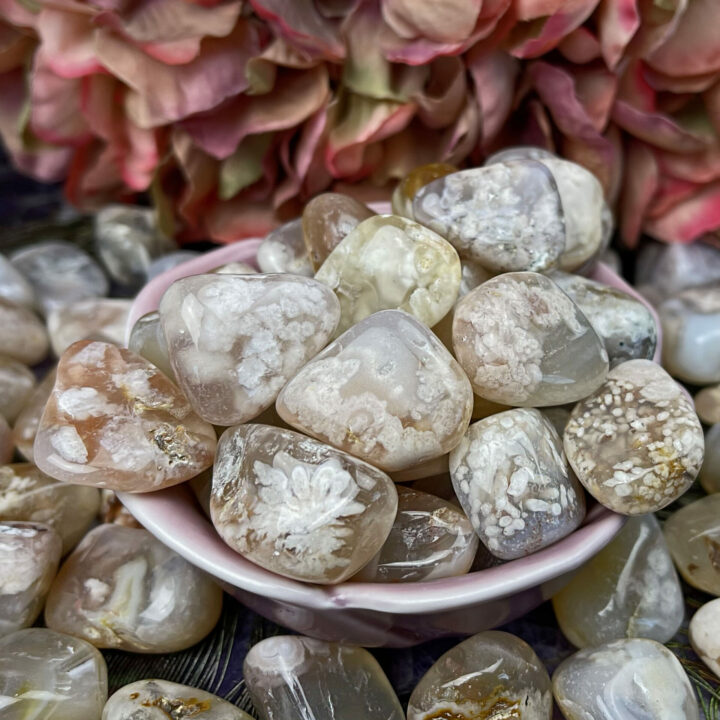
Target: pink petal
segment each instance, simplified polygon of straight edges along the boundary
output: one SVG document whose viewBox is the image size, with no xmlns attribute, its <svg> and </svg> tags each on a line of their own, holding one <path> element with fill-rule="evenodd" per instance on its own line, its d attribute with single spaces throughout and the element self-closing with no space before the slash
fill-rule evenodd
<svg viewBox="0 0 720 720">
<path fill-rule="evenodd" d="M 638 0 L 602 0 L 597 15 L 598 32 L 602 48 L 602 54 L 609 68 L 614 69 L 621 59 L 628 45 L 640 26 L 641 22 L 639 10 L 637 6 Z"/>
<path fill-rule="evenodd" d="M 590 62 L 600 57 L 601 53 L 601 47 L 597 38 L 589 29 L 584 26 L 580 26 L 562 39 L 558 46 L 558 50 L 570 61 L 577 64 L 582 64 Z"/>
<path fill-rule="evenodd" d="M 14 28 L 0 22 L 0 74 L 7 72 L 25 64 L 32 54 L 36 44 L 35 40 L 24 33 L 19 32 Z"/>
<path fill-rule="evenodd" d="M 159 157 L 155 130 L 139 128 L 127 120 L 125 127 L 125 135 L 126 139 L 125 150 L 119 159 L 122 177 L 128 187 L 135 191 L 144 191 L 148 189 L 159 161 Z"/>
<path fill-rule="evenodd" d="M 652 236 L 662 241 L 688 243 L 708 232 L 715 231 L 720 227 L 720 182 L 715 182 L 705 186 L 694 195 L 676 205 L 662 217 L 646 222 L 644 226 L 645 231 Z"/>
<path fill-rule="evenodd" d="M 12 25 L 27 28 L 35 28 L 37 20 L 37 13 L 30 10 L 28 4 L 19 2 L 16 0 L 0 0 L 0 17 Z"/>
<path fill-rule="evenodd" d="M 659 181 L 657 164 L 650 149 L 641 142 L 632 142 L 629 147 L 627 155 L 624 189 L 620 201 L 620 230 L 622 238 L 629 247 L 634 247 L 637 243 L 646 211 L 657 189 Z"/>
<path fill-rule="evenodd" d="M 221 243 L 230 243 L 249 237 L 263 237 L 274 227 L 278 224 L 278 220 L 275 216 L 274 210 L 270 202 L 257 203 L 249 202 L 241 194 L 231 200 L 216 204 L 207 212 L 206 226 L 209 236 L 214 240 Z"/>
<path fill-rule="evenodd" d="M 692 183 L 703 184 L 720 179 L 720 147 L 716 145 L 698 153 L 673 153 L 661 151 L 656 152 L 656 157 L 662 173 L 681 180 L 685 180 Z"/>
<path fill-rule="evenodd" d="M 519 21 L 526 21 L 549 16 L 563 10 L 564 6 L 571 5 L 565 0 L 516 0 L 514 4 L 515 15 Z"/>
<path fill-rule="evenodd" d="M 433 61 L 428 68 L 429 74 L 427 81 L 420 91 L 413 93 L 412 98 L 418 105 L 418 117 L 429 128 L 440 128 L 448 126 L 456 119 L 463 108 L 467 92 L 467 84 L 464 64 L 458 57 L 440 57 Z"/>
<path fill-rule="evenodd" d="M 687 181 L 661 175 L 656 192 L 648 208 L 646 215 L 646 223 L 651 220 L 661 217 L 681 202 L 695 194 L 703 186 Z"/>
<path fill-rule="evenodd" d="M 454 43 L 461 42 L 469 36 L 479 16 L 483 4 L 482 0 L 445 0 L 441 3 L 434 0 L 381 0 L 382 16 L 386 23 L 401 37 L 408 39 L 421 38 L 438 43 Z"/>
<path fill-rule="evenodd" d="M 681 77 L 673 77 L 665 75 L 656 71 L 652 68 L 646 67 L 643 74 L 646 82 L 656 91 L 666 91 L 679 94 L 684 93 L 700 93 L 710 88 L 717 81 L 717 73 L 712 73 L 704 75 Z"/>
<path fill-rule="evenodd" d="M 575 92 L 579 101 L 584 108 L 596 130 L 601 133 L 607 125 L 617 90 L 617 77 L 601 65 L 578 68 L 574 74 Z"/>
<path fill-rule="evenodd" d="M 70 12 L 46 6 L 38 15 L 37 26 L 47 64 L 54 73 L 62 77 L 73 78 L 99 72 L 103 70 L 95 54 L 93 35 L 94 29 L 92 17 L 86 13 Z"/>
</svg>

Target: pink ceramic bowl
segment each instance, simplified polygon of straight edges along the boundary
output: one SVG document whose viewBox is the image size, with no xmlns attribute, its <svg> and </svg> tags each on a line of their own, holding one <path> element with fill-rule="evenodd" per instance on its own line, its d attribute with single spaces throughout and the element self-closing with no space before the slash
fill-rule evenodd
<svg viewBox="0 0 720 720">
<path fill-rule="evenodd" d="M 583 525 L 568 537 L 530 556 L 464 576 L 421 583 L 399 584 L 344 583 L 334 586 L 309 585 L 278 576 L 244 559 L 222 541 L 186 486 L 177 486 L 150 494 L 121 494 L 121 500 L 138 520 L 161 541 L 217 579 L 229 593 L 260 614 L 284 626 L 316 638 L 368 646 L 406 646 L 446 635 L 469 634 L 496 627 L 528 612 L 558 591 L 580 566 L 605 546 L 621 528 L 625 519 L 598 505 L 592 507 Z M 129 329 L 139 317 L 156 309 L 166 288 L 178 278 L 205 272 L 230 261 L 253 262 L 260 239 L 251 239 L 216 250 L 176 267 L 151 281 L 138 295 L 129 317 Z M 640 297 L 606 266 L 599 263 L 590 277 Z"/>
</svg>

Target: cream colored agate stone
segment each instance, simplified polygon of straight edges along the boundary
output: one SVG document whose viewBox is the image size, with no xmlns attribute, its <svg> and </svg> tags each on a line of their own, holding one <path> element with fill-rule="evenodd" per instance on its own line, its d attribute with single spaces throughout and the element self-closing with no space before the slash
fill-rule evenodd
<svg viewBox="0 0 720 720">
<path fill-rule="evenodd" d="M 600 646 L 579 651 L 562 662 L 553 675 L 553 694 L 566 720 L 699 720 L 699 711 L 693 688 L 681 664 L 672 652 L 654 640 L 633 638 L 613 641 Z"/>
<path fill-rule="evenodd" d="M 704 490 L 709 494 L 716 493 L 720 493 L 720 423 L 716 423 L 705 432 L 705 454 L 702 466 L 699 475 L 700 482 Z"/>
<path fill-rule="evenodd" d="M 386 309 L 399 309 L 408 312 L 430 327 L 440 321 L 449 311 L 457 299 L 461 276 L 460 261 L 456 251 L 448 242 L 431 230 L 407 218 L 391 215 L 377 215 L 361 222 L 335 247 L 314 277 L 332 288 L 340 301 L 341 317 L 336 336 L 371 314 Z"/>
<path fill-rule="evenodd" d="M 0 637 L 32 625 L 40 613 L 51 584 L 56 574 L 61 552 L 61 541 L 59 536 L 50 526 L 33 523 L 0 521 L 0 615 Z M 0 711 L 3 706 L 0 697 Z"/>
<path fill-rule="evenodd" d="M 553 606 L 562 632 L 574 645 L 580 648 L 598 645 L 611 640 L 634 637 L 648 638 L 663 643 L 668 642 L 679 629 L 684 617 L 684 599 L 676 571 L 658 522 L 652 514 L 631 518 L 616 537 L 577 572 L 568 584 L 553 597 Z"/>
<path fill-rule="evenodd" d="M 492 554 L 503 559 L 523 557 L 551 544 L 572 532 L 582 522 L 585 512 L 584 496 L 581 487 L 568 470 L 560 438 L 549 420 L 535 409 L 513 409 L 490 416 L 472 424 L 457 447 L 450 452 L 450 471 L 455 491 L 477 534 Z"/>
<path fill-rule="evenodd" d="M 715 599 L 703 605 L 694 615 L 689 626 L 689 640 L 696 653 L 712 672 L 720 679 L 720 599 Z"/>
<path fill-rule="evenodd" d="M 720 384 L 704 388 L 697 393 L 694 398 L 695 409 L 701 421 L 709 425 L 717 423 L 720 423 Z"/>
<path fill-rule="evenodd" d="M 272 405 L 281 389 L 303 365 L 324 347 L 335 330 L 340 316 L 340 306 L 335 296 L 326 286 L 312 279 L 283 274 L 227 275 L 207 274 L 184 278 L 173 283 L 164 294 L 160 304 L 160 318 L 169 351 L 171 364 L 180 386 L 198 414 L 215 425 L 229 426 L 250 420 Z"/>
<path fill-rule="evenodd" d="M 60 481 L 133 492 L 143 492 L 160 489 L 188 480 L 212 464 L 216 441 L 215 429 L 196 415 L 178 388 L 145 359 L 129 351 L 103 342 L 83 341 L 72 345 L 60 358 L 55 385 L 40 422 L 34 445 L 34 462 L 43 472 Z"/>
<path fill-rule="evenodd" d="M 412 202 L 418 190 L 433 181 L 460 170 L 456 166 L 446 163 L 439 162 L 428 164 L 414 168 L 397 185 L 392 195 L 391 204 L 393 213 L 414 220 Z"/>
<path fill-rule="evenodd" d="M 125 527 L 115 524 L 103 524 L 88 533 L 64 563 L 50 590 L 45 611 L 45 623 L 52 629 L 81 637 L 99 648 L 114 648 L 143 653 L 170 653 L 187 648 L 204 638 L 212 629 L 219 618 L 222 602 L 222 591 L 211 578 L 161 543 L 145 530 Z"/>
<path fill-rule="evenodd" d="M 466 377 L 457 363 L 430 330 L 409 314 L 399 310 L 389 310 L 374 314 L 354 326 L 317 355 L 290 380 L 278 397 L 276 407 L 281 417 L 293 427 L 388 471 L 402 470 L 445 454 L 459 442 L 468 425 L 472 406 L 472 392 Z"/>
<path fill-rule="evenodd" d="M 368 563 L 385 541 L 394 522 L 398 500 L 394 484 L 383 472 L 341 451 L 295 432 L 264 425 L 250 424 L 226 429 L 221 438 L 214 467 L 210 508 L 214 525 L 225 542 L 251 561 L 281 575 L 303 581 L 330 584 L 342 582 Z"/>
<path fill-rule="evenodd" d="M 549 720 L 552 716 L 552 696 L 550 679 L 540 660 L 529 645 L 519 638 L 506 632 L 488 631 L 474 635 L 441 656 L 422 678 L 410 696 L 406 720 L 434 720 L 438 719 L 465 720 L 500 718 L 531 720 Z"/>
<path fill-rule="evenodd" d="M 26 366 L 9 357 L 0 355 L 0 414 L 10 423 L 14 422 L 35 389 L 36 381 L 33 372 Z"/>
<path fill-rule="evenodd" d="M 632 360 L 621 364 L 610 371 L 606 381 L 595 393 L 578 403 L 573 410 L 564 434 L 564 447 L 567 458 L 581 483 L 602 504 L 617 512 L 627 515 L 636 515 L 657 511 L 674 501 L 688 489 L 699 472 L 703 460 L 704 444 L 702 428 L 691 403 L 679 385 L 658 365 L 648 360 Z"/>
<path fill-rule="evenodd" d="M 37 364 L 47 356 L 49 349 L 49 340 L 45 327 L 34 313 L 22 306 L 16 305 L 0 298 L 0 355 L 4 355 L 24 364 L 31 365 Z"/>
<path fill-rule="evenodd" d="M 35 388 L 27 400 L 23 408 L 16 418 L 12 431 L 13 441 L 21 455 L 29 461 L 33 462 L 33 447 L 36 434 L 42 415 L 55 383 L 56 369 L 54 368 L 48 372 L 40 383 Z"/>
<path fill-rule="evenodd" d="M 1 298 L 13 304 L 22 306 L 32 309 L 35 304 L 35 299 L 34 292 L 31 285 L 25 278 L 4 255 L 0 254 L 0 298 Z"/>
<path fill-rule="evenodd" d="M 478 546 L 478 539 L 469 520 L 457 506 L 432 494 L 399 486 L 397 515 L 386 541 L 375 557 L 352 579 L 365 582 L 420 582 L 466 574 L 472 565 Z"/>
<path fill-rule="evenodd" d="M 70 551 L 80 540 L 94 521 L 100 506 L 100 493 L 96 488 L 59 482 L 49 477 L 30 463 L 18 463 L 0 466 L 0 521 L 23 521 L 46 524 L 54 529 L 61 538 L 63 555 Z"/>
<path fill-rule="evenodd" d="M 160 320 L 160 312 L 154 311 L 141 316 L 132 327 L 128 343 L 128 349 L 145 358 L 153 364 L 171 380 L 176 381 L 170 361 L 167 345 Z"/>
<path fill-rule="evenodd" d="M 301 217 L 280 226 L 268 234 L 259 246 L 256 258 L 261 273 L 284 273 L 312 277 L 314 272 L 303 237 Z"/>
<path fill-rule="evenodd" d="M 133 301 L 123 299 L 91 298 L 55 308 L 48 314 L 47 325 L 53 352 L 59 357 L 72 343 L 89 338 L 98 339 L 120 345 L 124 344 L 126 323 Z"/>
<path fill-rule="evenodd" d="M 99 720 L 108 693 L 107 672 L 105 660 L 97 649 L 82 639 L 43 628 L 28 628 L 0 639 L 0 709 L 2 720 Z"/>
<path fill-rule="evenodd" d="M 494 164 L 484 167 L 460 171 L 435 180 L 420 189 L 413 199 L 413 215 L 416 220 L 446 238 L 464 258 L 476 261 L 489 270 L 497 273 L 526 270 L 541 272 L 556 266 L 566 244 L 565 220 L 559 193 L 551 172 L 537 160 L 523 159 Z"/>
<path fill-rule="evenodd" d="M 380 666 L 370 653 L 362 648 L 329 643 L 301 636 L 280 636 L 265 638 L 251 648 L 244 662 L 243 673 L 246 684 L 256 709 L 263 720 L 338 720 L 342 718 L 357 720 L 404 720 L 404 713 L 392 687 Z"/>
<path fill-rule="evenodd" d="M 13 456 L 14 450 L 12 430 L 3 416 L 0 414 L 0 465 L 9 462 Z"/>
<path fill-rule="evenodd" d="M 376 214 L 362 203 L 347 195 L 339 193 L 322 193 L 309 201 L 304 208 L 302 218 L 302 231 L 309 258 L 314 270 L 318 269 L 337 245 L 362 221 Z"/>
<path fill-rule="evenodd" d="M 712 595 L 720 596 L 720 494 L 712 494 L 688 505 L 673 513 L 664 525 L 664 533 L 673 559 L 678 570 L 687 583 Z"/>
<path fill-rule="evenodd" d="M 470 292 L 455 307 L 453 323 L 453 343 L 456 357 L 467 374 L 475 392 L 483 398 L 507 405 L 526 406 L 558 405 L 576 401 L 590 394 L 604 381 L 608 370 L 608 357 L 601 340 L 580 310 L 559 287 L 544 275 L 529 273 L 509 273 L 492 278 Z"/>
</svg>

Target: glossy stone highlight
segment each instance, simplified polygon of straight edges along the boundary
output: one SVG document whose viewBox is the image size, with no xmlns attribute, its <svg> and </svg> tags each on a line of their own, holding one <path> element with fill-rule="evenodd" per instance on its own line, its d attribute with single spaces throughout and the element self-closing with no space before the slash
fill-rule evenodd
<svg viewBox="0 0 720 720">
<path fill-rule="evenodd" d="M 153 364 L 171 380 L 176 381 L 170 361 L 166 340 L 161 325 L 159 312 L 153 311 L 139 318 L 133 326 L 128 342 L 128 349 L 145 358 Z"/>
<path fill-rule="evenodd" d="M 0 355 L 0 413 L 9 423 L 13 423 L 34 391 L 36 383 L 34 374 L 28 367 L 8 357 Z"/>
<path fill-rule="evenodd" d="M 56 373 L 54 368 L 48 372 L 29 397 L 15 421 L 12 433 L 13 441 L 21 455 L 29 461 L 33 462 L 33 446 L 39 423 L 54 386 Z"/>
<path fill-rule="evenodd" d="M 301 217 L 280 226 L 267 235 L 259 247 L 257 253 L 257 263 L 262 273 L 287 273 L 311 277 L 314 273 L 303 237 Z"/>
<path fill-rule="evenodd" d="M 27 365 L 37 364 L 47 356 L 49 349 L 49 340 L 45 327 L 33 312 L 24 307 L 13 304 L 0 298 L 0 355 L 4 355 Z"/>
<path fill-rule="evenodd" d="M 712 672 L 720 679 L 720 599 L 715 599 L 702 606 L 694 615 L 689 626 L 689 640 L 696 653 Z"/>
</svg>

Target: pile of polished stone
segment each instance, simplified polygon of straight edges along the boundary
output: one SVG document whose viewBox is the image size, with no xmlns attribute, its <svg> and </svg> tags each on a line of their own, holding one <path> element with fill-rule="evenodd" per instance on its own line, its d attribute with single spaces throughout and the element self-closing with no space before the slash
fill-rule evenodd
<svg viewBox="0 0 720 720">
<path fill-rule="evenodd" d="M 651 312 L 633 297 L 582 276 L 606 250 L 612 223 L 599 183 L 583 168 L 536 149 L 503 151 L 471 171 L 433 164 L 413 171 L 395 190 L 392 215 L 377 215 L 356 200 L 331 192 L 308 202 L 302 217 L 272 232 L 259 247 L 256 269 L 238 262 L 172 283 L 155 312 L 135 323 L 127 350 L 122 344 L 130 300 L 107 298 L 109 283 L 130 295 L 150 277 L 188 258 L 157 231 L 147 210 L 109 207 L 96 218 L 97 254 L 105 269 L 73 245 L 48 241 L 0 258 L 0 462 L 9 462 L 15 450 L 28 461 L 0 467 L 0 641 L 0 707 L 10 720 L 49 716 L 62 720 L 246 717 L 241 711 L 199 690 L 150 679 L 122 689 L 108 701 L 104 662 L 95 647 L 161 654 L 189 647 L 209 633 L 220 615 L 221 592 L 214 582 L 138 526 L 115 502 L 113 491 L 148 492 L 190 481 L 222 539 L 245 558 L 282 576 L 309 583 L 428 581 L 462 574 L 536 552 L 572 533 L 584 520 L 587 497 L 631 518 L 619 535 L 552 600 L 562 631 L 580 650 L 550 677 L 528 645 L 507 633 L 482 633 L 450 650 L 425 676 L 409 701 L 408 719 L 502 717 L 551 718 L 553 693 L 567 720 L 628 717 L 678 720 L 698 718 L 697 700 L 679 662 L 663 647 L 682 623 L 684 606 L 675 564 L 689 584 L 720 596 L 720 493 L 676 511 L 662 532 L 653 514 L 681 496 L 699 474 L 708 493 L 720 491 L 720 252 L 710 245 L 652 250 L 640 263 L 644 291 L 659 307 L 665 335 L 664 364 L 680 381 L 707 386 L 696 397 L 698 412 L 708 424 L 706 461 L 702 425 L 684 388 L 653 361 L 658 334 Z M 244 673 L 258 712 L 266 720 L 343 717 L 403 718 L 402 709 L 381 670 L 367 652 L 293 636 L 267 639 L 249 652 Z M 720 599 L 701 607 L 691 626 L 691 642 L 710 669 L 720 674 Z M 51 352 L 60 359 L 37 386 L 32 370 Z M 686 287 L 694 272 L 675 272 L 683 262 L 697 266 L 699 289 Z M 43 610 L 47 629 L 31 627 Z"/>
</svg>

